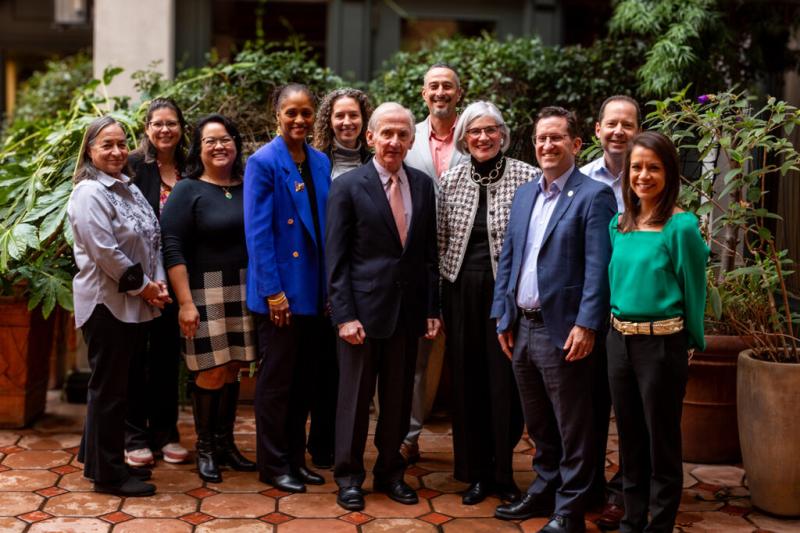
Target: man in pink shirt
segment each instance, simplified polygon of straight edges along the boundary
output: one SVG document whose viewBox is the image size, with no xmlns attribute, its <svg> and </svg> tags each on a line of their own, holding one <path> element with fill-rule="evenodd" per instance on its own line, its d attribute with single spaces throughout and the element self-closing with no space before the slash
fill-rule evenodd
<svg viewBox="0 0 800 533">
<path fill-rule="evenodd" d="M 458 117 L 457 108 L 462 96 L 459 77 L 452 67 L 443 63 L 438 63 L 431 66 L 426 72 L 421 93 L 430 114 L 415 126 L 415 140 L 405 159 L 405 163 L 422 171 L 432 178 L 438 195 L 439 177 L 448 169 L 469 161 L 469 157 L 455 150 L 454 129 Z M 433 341 L 421 338 L 417 358 L 409 433 L 404 440 L 400 451 L 407 462 L 412 463 L 419 459 L 418 439 L 425 418 L 433 402 L 440 374 L 444 351 L 444 335 L 440 333 Z"/>
</svg>

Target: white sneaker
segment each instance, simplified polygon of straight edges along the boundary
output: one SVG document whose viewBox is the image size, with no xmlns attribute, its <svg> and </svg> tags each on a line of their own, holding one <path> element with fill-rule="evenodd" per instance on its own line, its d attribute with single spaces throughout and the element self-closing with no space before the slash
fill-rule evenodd
<svg viewBox="0 0 800 533">
<path fill-rule="evenodd" d="M 184 462 L 188 456 L 188 450 L 182 446 L 177 442 L 167 443 L 161 450 L 163 455 L 163 460 L 168 463 L 176 464 Z"/>
<path fill-rule="evenodd" d="M 135 467 L 145 466 L 154 462 L 154 458 L 152 452 L 149 448 L 143 448 L 130 451 L 125 450 L 125 462 L 129 465 Z"/>
</svg>

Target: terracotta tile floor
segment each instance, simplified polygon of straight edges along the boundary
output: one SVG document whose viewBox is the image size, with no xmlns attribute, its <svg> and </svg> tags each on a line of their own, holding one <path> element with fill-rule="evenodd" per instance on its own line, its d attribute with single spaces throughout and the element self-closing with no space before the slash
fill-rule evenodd
<svg viewBox="0 0 800 533">
<path fill-rule="evenodd" d="M 159 490 L 155 497 L 126 499 L 92 492 L 90 483 L 83 479 L 76 457 L 85 406 L 64 404 L 56 393 L 51 393 L 46 414 L 27 430 L 0 430 L 0 532 L 159 532 L 298 533 L 459 532 L 536 532 L 545 519 L 532 519 L 520 523 L 499 521 L 491 517 L 498 502 L 494 497 L 477 506 L 462 506 L 458 493 L 466 486 L 452 478 L 451 438 L 448 421 L 438 421 L 426 426 L 421 438 L 422 460 L 408 471 L 406 480 L 419 491 L 420 503 L 411 507 L 398 504 L 381 494 L 368 494 L 364 513 L 347 512 L 335 504 L 335 488 L 330 472 L 323 472 L 328 482 L 324 486 L 310 487 L 307 494 L 289 495 L 258 482 L 256 474 L 225 471 L 223 484 L 203 484 L 192 470 L 194 466 L 158 464 L 152 477 Z M 738 466 L 685 464 L 685 488 L 676 531 L 689 532 L 800 532 L 800 521 L 779 520 L 752 509 L 747 490 L 742 484 L 744 471 Z M 254 457 L 254 424 L 251 408 L 241 407 L 236 438 L 245 454 Z M 532 481 L 530 465 L 532 450 L 524 439 L 517 447 L 514 461 L 517 482 L 522 488 Z M 190 410 L 183 409 L 179 425 L 184 445 L 191 448 L 194 439 Z M 611 435 L 606 470 L 609 475 L 617 469 L 616 435 Z M 367 467 L 374 462 L 375 450 L 371 442 L 367 449 Z M 590 523 L 588 531 L 598 531 Z M 369 477 L 365 489 L 371 489 Z"/>
</svg>

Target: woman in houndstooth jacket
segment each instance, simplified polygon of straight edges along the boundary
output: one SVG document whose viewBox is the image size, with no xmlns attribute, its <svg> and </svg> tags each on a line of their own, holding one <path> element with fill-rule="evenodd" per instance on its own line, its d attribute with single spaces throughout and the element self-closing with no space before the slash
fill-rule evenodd
<svg viewBox="0 0 800 533">
<path fill-rule="evenodd" d="M 524 183 L 538 178 L 542 171 L 523 162 L 506 157 L 504 153 L 510 144 L 509 131 L 498 109 L 492 103 L 479 101 L 467 106 L 455 127 L 456 150 L 470 155 L 470 161 L 448 170 L 441 176 L 441 192 L 438 205 L 438 231 L 443 315 L 447 336 L 447 352 L 450 358 L 453 388 L 453 429 L 455 478 L 471 484 L 461 499 L 465 505 L 477 504 L 493 492 L 503 499 L 514 499 L 520 495 L 513 479 L 512 462 L 513 449 L 521 436 L 523 425 L 519 398 L 510 363 L 499 347 L 493 321 L 489 318 L 496 270 L 514 193 Z"/>
</svg>

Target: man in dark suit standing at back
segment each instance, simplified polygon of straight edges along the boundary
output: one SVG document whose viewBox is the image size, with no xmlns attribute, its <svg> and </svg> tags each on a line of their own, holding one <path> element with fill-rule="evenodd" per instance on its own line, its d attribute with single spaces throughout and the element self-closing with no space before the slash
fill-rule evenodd
<svg viewBox="0 0 800 533">
<path fill-rule="evenodd" d="M 595 467 L 594 462 L 591 394 L 593 361 L 590 355 L 595 342 L 604 342 L 595 334 L 603 329 L 609 313 L 608 277 L 607 270 L 610 257 L 609 223 L 616 210 L 614 194 L 610 188 L 589 178 L 575 168 L 575 158 L 581 147 L 575 114 L 559 107 L 545 107 L 537 116 L 534 138 L 537 160 L 544 174 L 540 180 L 521 185 L 513 200 L 508 228 L 498 267 L 491 317 L 498 319 L 497 331 L 501 347 L 511 359 L 521 398 L 528 432 L 536 444 L 534 466 L 537 476 L 522 499 L 497 507 L 495 516 L 502 519 L 519 519 L 551 515 L 550 520 L 539 533 L 581 533 L 585 531 L 584 515 Z"/>
<path fill-rule="evenodd" d="M 367 128 L 367 140 L 376 152 L 372 161 L 337 178 L 329 193 L 326 232 L 326 256 L 332 317 L 339 331 L 338 352 L 340 377 L 336 424 L 335 479 L 339 487 L 337 503 L 347 510 L 360 510 L 365 507 L 361 486 L 365 478 L 363 459 L 368 429 L 369 405 L 374 393 L 377 377 L 380 412 L 375 438 L 378 455 L 373 471 L 373 488 L 404 504 L 418 503 L 417 494 L 404 481 L 405 463 L 398 449 L 408 430 L 418 337 L 434 338 L 439 331 L 438 272 L 434 184 L 429 176 L 402 163 L 414 139 L 414 118 L 412 113 L 397 103 L 388 102 L 381 105 L 373 112 Z"/>
</svg>

